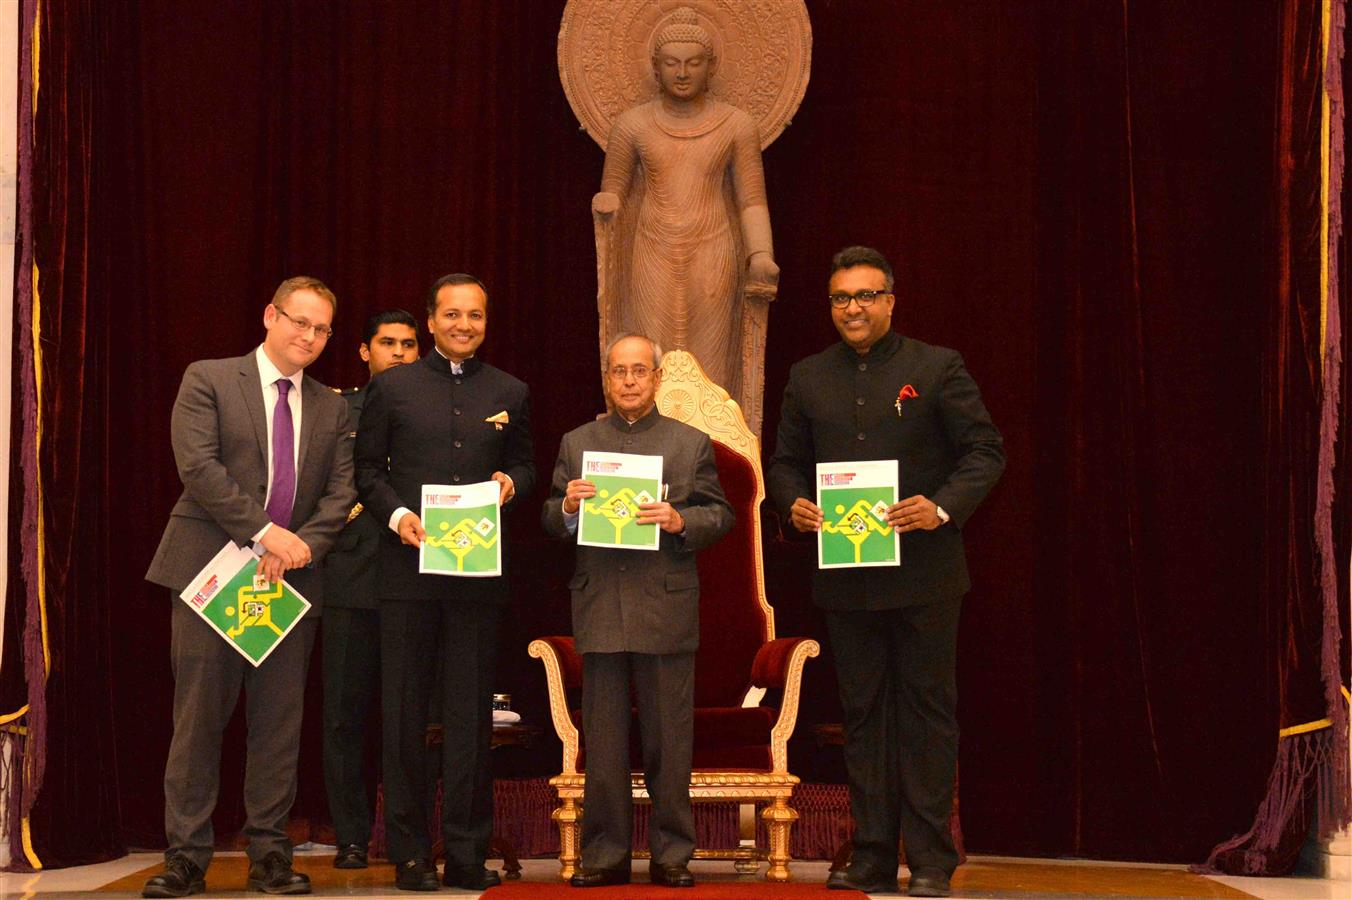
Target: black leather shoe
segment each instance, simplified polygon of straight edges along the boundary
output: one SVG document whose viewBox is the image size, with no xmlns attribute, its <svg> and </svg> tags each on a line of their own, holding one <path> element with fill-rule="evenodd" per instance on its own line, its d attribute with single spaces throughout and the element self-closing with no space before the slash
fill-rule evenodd
<svg viewBox="0 0 1352 900">
<path fill-rule="evenodd" d="M 273 894 L 293 895 L 311 893 L 310 877 L 302 873 L 295 872 L 290 861 L 282 853 L 274 851 L 268 854 L 262 859 L 251 863 L 248 874 L 248 889 Z"/>
<path fill-rule="evenodd" d="M 868 893 L 899 892 L 899 886 L 895 874 L 889 876 L 878 871 L 852 864 L 846 868 L 831 873 L 828 877 L 826 884 L 827 889 L 856 890 Z"/>
<path fill-rule="evenodd" d="M 447 886 L 483 891 L 501 884 L 501 879 L 497 871 L 488 869 L 481 865 L 459 866 L 454 866 L 447 864 L 444 870 L 442 883 Z"/>
<path fill-rule="evenodd" d="M 950 876 L 941 869 L 930 867 L 921 867 L 912 872 L 908 887 L 909 896 L 926 897 L 946 897 L 950 895 Z"/>
<path fill-rule="evenodd" d="M 650 880 L 653 884 L 668 887 L 680 888 L 693 887 L 695 883 L 693 876 L 686 864 L 681 863 L 669 864 L 651 863 L 649 869 Z"/>
<path fill-rule="evenodd" d="M 333 864 L 335 869 L 364 869 L 368 867 L 368 850 L 365 844 L 354 843 L 342 845 L 338 849 Z"/>
<path fill-rule="evenodd" d="M 595 869 L 579 868 L 570 880 L 571 886 L 578 888 L 597 887 L 629 884 L 631 879 L 631 873 L 629 869 Z"/>
<path fill-rule="evenodd" d="M 399 890 L 433 892 L 440 890 L 435 866 L 426 859 L 413 859 L 401 863 L 395 867 L 395 885 Z"/>
<path fill-rule="evenodd" d="M 148 879 L 143 888 L 142 897 L 149 898 L 177 898 L 205 892 L 204 872 L 195 864 L 184 856 L 172 856 L 166 862 L 165 871 Z"/>
</svg>

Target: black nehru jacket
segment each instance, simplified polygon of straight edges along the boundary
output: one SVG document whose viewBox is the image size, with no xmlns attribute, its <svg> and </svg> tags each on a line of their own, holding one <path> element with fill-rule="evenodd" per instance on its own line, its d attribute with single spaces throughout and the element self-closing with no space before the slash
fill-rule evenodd
<svg viewBox="0 0 1352 900">
<path fill-rule="evenodd" d="M 401 506 L 421 515 L 421 491 L 423 484 L 468 484 L 490 480 L 493 471 L 504 471 L 513 481 L 517 498 L 531 494 L 536 477 L 529 427 L 529 391 L 524 382 L 474 357 L 464 362 L 462 375 L 453 374 L 449 361 L 436 350 L 416 362 L 388 369 L 370 381 L 355 449 L 358 491 L 365 508 L 382 529 L 378 594 L 382 599 L 452 598 L 466 595 L 501 579 L 466 579 L 418 574 L 418 550 L 402 544 L 387 524 L 392 513 Z M 505 424 L 486 421 L 505 412 L 508 420 Z M 506 592 L 489 589 L 487 593 L 505 602 Z"/>
<path fill-rule="evenodd" d="M 862 356 L 842 341 L 793 365 L 786 389 L 776 449 L 769 466 L 768 485 L 771 496 L 787 520 L 788 510 L 798 496 L 815 502 L 815 463 L 860 460 L 899 460 L 899 499 L 923 494 L 951 516 L 951 522 L 932 531 L 916 530 L 901 535 L 901 567 L 816 570 L 812 591 L 818 607 L 841 610 L 883 610 L 960 597 L 970 588 L 961 530 L 1006 466 L 1002 439 L 982 401 L 978 389 L 957 352 L 888 331 Z M 902 400 L 900 415 L 896 407 L 898 394 L 909 384 L 917 396 Z"/>
</svg>

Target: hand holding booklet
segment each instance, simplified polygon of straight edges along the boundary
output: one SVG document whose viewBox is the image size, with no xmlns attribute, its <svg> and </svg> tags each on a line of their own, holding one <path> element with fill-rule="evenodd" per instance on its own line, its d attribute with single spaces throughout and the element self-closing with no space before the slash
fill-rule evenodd
<svg viewBox="0 0 1352 900">
<path fill-rule="evenodd" d="M 662 477 L 663 457 L 594 451 L 583 451 L 581 477 L 596 486 L 596 496 L 585 499 L 581 504 L 577 543 L 582 546 L 658 551 L 662 531 L 654 524 L 637 522 L 641 505 L 663 499 Z"/>
<path fill-rule="evenodd" d="M 900 536 L 887 522 L 887 509 L 898 501 L 899 480 L 897 460 L 822 463 L 816 465 L 817 506 L 822 510 L 823 520 L 818 537 L 818 566 L 823 569 L 836 568 L 900 565 Z"/>
<path fill-rule="evenodd" d="M 242 548 L 228 541 L 179 596 L 215 631 L 254 666 L 259 666 L 281 642 L 312 605 L 284 579 L 274 582 L 256 573 L 260 557 L 249 547 Z"/>
<path fill-rule="evenodd" d="M 419 551 L 419 573 L 471 577 L 492 577 L 502 574 L 501 556 L 500 485 L 496 480 L 465 485 L 422 485 L 421 518 L 426 535 Z"/>
</svg>

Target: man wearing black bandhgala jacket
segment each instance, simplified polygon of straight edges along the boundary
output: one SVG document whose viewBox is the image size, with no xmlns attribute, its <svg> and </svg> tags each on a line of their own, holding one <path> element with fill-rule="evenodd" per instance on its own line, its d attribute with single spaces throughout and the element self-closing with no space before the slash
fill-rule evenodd
<svg viewBox="0 0 1352 900">
<path fill-rule="evenodd" d="M 418 574 L 418 548 L 425 535 L 418 512 L 424 484 L 468 484 L 495 479 L 503 506 L 531 491 L 535 478 L 526 384 L 474 356 L 487 331 L 488 299 L 483 285 L 470 275 L 456 274 L 439 279 L 429 292 L 428 324 L 435 340 L 435 350 L 416 363 L 392 369 L 371 380 L 356 444 L 357 489 L 368 512 L 385 525 L 380 554 L 382 701 L 385 719 L 383 775 L 388 856 L 396 868 L 396 886 L 404 890 L 436 891 L 437 879 L 424 819 L 426 781 L 423 763 L 429 696 L 438 697 L 443 728 L 441 829 L 446 857 L 444 884 L 481 891 L 499 883 L 497 873 L 483 868 L 492 828 L 492 782 L 487 760 L 491 742 L 491 707 L 501 613 L 508 599 L 505 577 L 465 578 Z M 432 687 L 439 664 L 440 685 Z"/>
<path fill-rule="evenodd" d="M 898 837 L 904 839 L 912 896 L 946 896 L 958 858 L 949 828 L 957 752 L 955 653 L 961 598 L 970 587 L 961 529 L 1002 473 L 1005 463 L 1002 441 L 959 354 L 892 331 L 893 273 L 885 257 L 871 248 L 849 247 L 834 256 L 829 284 L 830 306 L 842 342 L 796 364 L 791 370 L 768 481 L 772 499 L 796 530 L 807 533 L 821 530 L 822 512 L 813 501 L 815 463 L 857 460 L 898 460 L 901 500 L 888 509 L 887 520 L 901 535 L 901 566 L 817 570 L 812 595 L 825 614 L 834 653 L 845 720 L 845 756 L 855 822 L 854 853 L 849 867 L 831 875 L 828 887 L 879 892 L 897 889 Z"/>
</svg>

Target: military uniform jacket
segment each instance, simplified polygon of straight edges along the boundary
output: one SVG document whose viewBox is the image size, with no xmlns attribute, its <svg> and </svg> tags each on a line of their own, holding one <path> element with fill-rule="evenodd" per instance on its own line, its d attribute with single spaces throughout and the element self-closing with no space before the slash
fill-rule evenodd
<svg viewBox="0 0 1352 900">
<path fill-rule="evenodd" d="M 378 599 L 376 595 L 378 559 L 382 525 L 364 509 L 345 526 L 336 539 L 324 566 L 325 604 L 332 607 L 378 609 Z M 351 428 L 349 445 L 355 441 L 367 392 L 360 387 L 342 391 L 342 397 L 347 403 Z"/>
<path fill-rule="evenodd" d="M 798 496 L 816 502 L 815 463 L 897 459 L 899 466 L 899 499 L 923 494 L 950 515 L 951 521 L 932 531 L 917 530 L 901 535 L 901 567 L 816 570 L 813 582 L 814 602 L 827 609 L 887 609 L 961 597 L 971 586 L 960 531 L 1003 472 L 1005 461 L 1002 440 L 959 353 L 889 332 L 862 356 L 843 342 L 793 365 L 786 386 L 776 448 L 769 467 L 768 488 L 787 524 L 789 508 Z"/>
<path fill-rule="evenodd" d="M 170 433 L 183 492 L 174 506 L 146 579 L 176 591 L 181 591 L 229 540 L 246 547 L 270 520 L 265 507 L 268 486 L 270 449 L 261 380 L 254 351 L 241 357 L 194 362 L 185 371 L 172 413 Z M 310 547 L 313 563 L 305 568 L 289 570 L 284 577 L 320 611 L 324 595 L 320 567 L 355 500 L 347 407 L 340 397 L 307 375 L 301 386 L 302 412 L 296 487 L 290 529 Z"/>
<path fill-rule="evenodd" d="M 386 370 L 369 382 L 356 442 L 357 487 L 362 503 L 380 531 L 378 596 L 382 599 L 488 597 L 505 603 L 504 578 L 465 578 L 418 574 L 418 550 L 402 544 L 388 523 L 393 512 L 401 506 L 421 515 L 421 491 L 423 484 L 468 484 L 490 480 L 492 473 L 500 470 L 513 479 L 517 498 L 530 494 L 536 480 L 529 422 L 529 390 L 523 382 L 475 358 L 464 361 L 464 375 L 454 375 L 448 360 L 435 350 L 418 361 Z M 505 412 L 506 423 L 485 421 Z"/>
<path fill-rule="evenodd" d="M 735 517 L 718 480 L 711 441 L 704 432 L 661 415 L 655 409 L 632 425 L 616 414 L 569 431 L 562 440 L 554 471 L 551 492 L 541 516 L 545 532 L 560 539 L 577 540 L 567 527 L 562 507 L 568 481 L 581 477 L 583 451 L 600 451 L 662 456 L 668 502 L 682 514 L 686 530 L 679 536 L 662 532 L 658 552 L 578 546 L 576 568 L 570 584 L 575 645 L 578 652 L 631 652 L 653 654 L 694 652 L 699 644 L 699 583 L 695 552 L 716 542 L 731 529 Z"/>
</svg>

